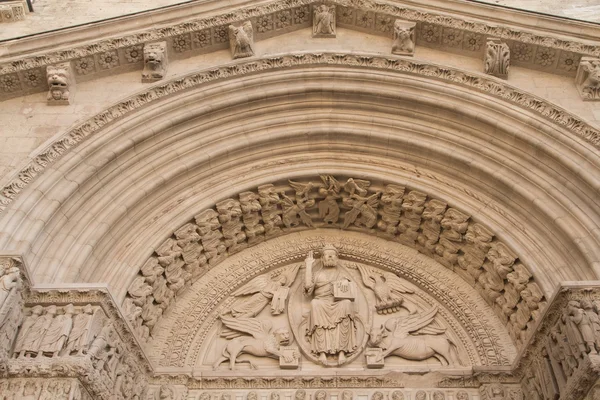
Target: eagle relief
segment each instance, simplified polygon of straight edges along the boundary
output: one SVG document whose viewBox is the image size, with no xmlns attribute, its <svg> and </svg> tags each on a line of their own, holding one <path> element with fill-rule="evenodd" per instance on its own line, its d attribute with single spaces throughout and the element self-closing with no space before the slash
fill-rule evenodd
<svg viewBox="0 0 600 400">
<path fill-rule="evenodd" d="M 303 359 L 316 367 L 339 367 L 345 365 L 370 368 L 382 368 L 389 357 L 393 365 L 433 360 L 439 362 L 440 366 L 461 365 L 454 337 L 447 332 L 446 323 L 433 300 L 426 301 L 419 288 L 395 274 L 366 264 L 342 260 L 338 248 L 326 243 L 321 249 L 309 251 L 305 260 L 288 264 L 257 276 L 232 291 L 219 318 L 218 328 L 207 347 L 209 355 L 207 361 L 216 370 L 225 368 L 224 363 L 232 370 L 240 368 L 274 368 L 291 369 L 298 368 Z"/>
</svg>

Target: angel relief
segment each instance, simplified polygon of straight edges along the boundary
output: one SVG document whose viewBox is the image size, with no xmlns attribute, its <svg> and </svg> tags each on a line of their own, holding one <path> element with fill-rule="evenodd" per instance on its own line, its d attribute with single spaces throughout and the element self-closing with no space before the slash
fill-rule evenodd
<svg viewBox="0 0 600 400">
<path fill-rule="evenodd" d="M 235 290 L 225 304 L 225 312 L 220 315 L 220 323 L 215 329 L 213 339 L 206 346 L 207 362 L 217 369 L 227 361 L 231 370 L 247 364 L 252 368 L 298 368 L 301 358 L 326 367 L 338 367 L 343 365 L 364 366 L 371 368 L 383 367 L 385 357 L 394 357 L 393 364 L 436 359 L 442 366 L 460 364 L 455 344 L 446 331 L 444 320 L 438 316 L 438 308 L 425 301 L 418 288 L 391 272 L 366 265 L 342 260 L 338 249 L 331 245 L 326 245 L 319 251 L 310 251 L 304 262 L 297 262 L 257 276 Z M 299 189 L 297 195 L 300 199 L 303 195 Z"/>
</svg>

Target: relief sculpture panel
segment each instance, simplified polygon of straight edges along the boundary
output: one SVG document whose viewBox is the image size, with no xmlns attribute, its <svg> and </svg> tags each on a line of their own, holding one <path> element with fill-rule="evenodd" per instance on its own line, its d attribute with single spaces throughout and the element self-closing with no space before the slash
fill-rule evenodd
<svg viewBox="0 0 600 400">
<path fill-rule="evenodd" d="M 439 312 L 441 305 L 424 293 L 422 289 L 392 272 L 382 270 L 364 263 L 346 259 L 335 245 L 325 243 L 320 249 L 308 251 L 304 260 L 292 262 L 254 277 L 231 292 L 221 306 L 211 332 L 206 337 L 197 367 L 205 372 L 210 367 L 217 371 L 248 369 L 295 369 L 305 362 L 304 367 L 336 367 L 351 365 L 366 368 L 381 368 L 388 362 L 392 365 L 412 365 L 421 362 L 442 367 L 452 366 L 459 367 L 469 362 L 464 355 L 464 346 L 445 315 Z"/>
</svg>

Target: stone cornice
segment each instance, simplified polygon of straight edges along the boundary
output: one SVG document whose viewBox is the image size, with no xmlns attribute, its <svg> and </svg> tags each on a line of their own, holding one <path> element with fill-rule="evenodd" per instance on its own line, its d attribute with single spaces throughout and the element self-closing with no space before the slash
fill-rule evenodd
<svg viewBox="0 0 600 400">
<path fill-rule="evenodd" d="M 184 91 L 198 87 L 206 83 L 267 71 L 306 66 L 337 66 L 399 72 L 411 76 L 421 76 L 478 91 L 518 106 L 535 114 L 571 132 L 576 136 L 596 148 L 600 150 L 600 131 L 579 118 L 545 100 L 507 84 L 501 80 L 484 75 L 441 66 L 426 61 L 403 57 L 368 54 L 314 53 L 292 53 L 294 54 L 275 55 L 259 59 L 245 60 L 207 69 L 175 78 L 170 81 L 158 84 L 125 99 L 66 132 L 43 150 L 0 191 L 0 212 L 3 212 L 21 191 L 48 167 L 87 138 L 102 130 L 107 125 L 151 103 Z"/>
</svg>

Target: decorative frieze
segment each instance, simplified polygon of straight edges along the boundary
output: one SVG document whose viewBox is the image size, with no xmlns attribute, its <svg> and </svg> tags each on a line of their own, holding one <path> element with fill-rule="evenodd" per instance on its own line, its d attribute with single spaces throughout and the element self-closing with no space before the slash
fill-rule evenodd
<svg viewBox="0 0 600 400">
<path fill-rule="evenodd" d="M 355 67 L 397 71 L 410 75 L 431 77 L 478 90 L 533 112 L 567 129 L 574 135 L 600 149 L 600 131 L 573 115 L 542 99 L 505 84 L 490 80 L 480 74 L 474 74 L 445 67 L 441 67 L 421 61 L 412 61 L 388 56 L 324 53 L 315 54 L 299 53 L 257 60 L 240 62 L 191 74 L 152 88 L 147 91 L 124 100 L 109 108 L 64 134 L 41 152 L 8 183 L 0 191 L 0 212 L 41 172 L 68 151 L 75 147 L 83 140 L 101 130 L 103 126 L 134 111 L 152 102 L 185 90 L 213 81 L 261 71 L 304 65 L 345 65 Z M 265 225 L 266 236 L 277 230 L 279 226 L 275 224 L 281 215 L 273 214 Z M 262 191 L 271 190 L 265 186 Z"/>
</svg>

